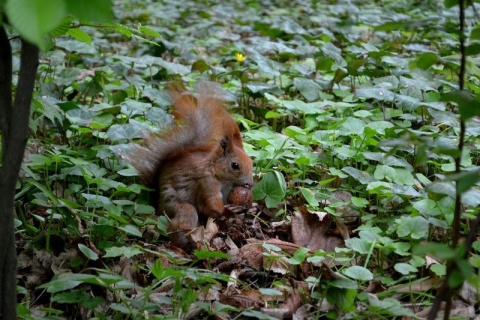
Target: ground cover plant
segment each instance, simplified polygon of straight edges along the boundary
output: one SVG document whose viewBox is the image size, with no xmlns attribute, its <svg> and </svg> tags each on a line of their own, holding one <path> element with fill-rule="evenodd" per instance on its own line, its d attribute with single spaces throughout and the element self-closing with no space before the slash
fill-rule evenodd
<svg viewBox="0 0 480 320">
<path fill-rule="evenodd" d="M 120 319 L 289 318 L 304 319 L 425 318 L 445 309 L 437 295 L 452 303 L 445 306 L 453 316 L 466 318 L 478 315 L 480 246 L 477 235 L 480 198 L 479 183 L 479 48 L 478 7 L 470 3 L 463 12 L 455 1 L 234 1 L 116 1 L 113 7 L 118 24 L 88 24 L 70 20 L 42 49 L 30 117 L 30 135 L 15 198 L 15 222 L 18 258 L 18 317 L 26 319 Z M 208 224 L 191 235 L 198 243 L 196 250 L 186 252 L 168 244 L 166 216 L 156 214 L 150 191 L 124 159 L 130 144 L 171 121 L 166 84 L 177 80 L 193 91 L 198 81 L 216 81 L 224 88 L 228 108 L 242 128 L 246 150 L 255 163 L 255 205 Z M 458 36 L 462 28 L 466 38 Z"/>
</svg>

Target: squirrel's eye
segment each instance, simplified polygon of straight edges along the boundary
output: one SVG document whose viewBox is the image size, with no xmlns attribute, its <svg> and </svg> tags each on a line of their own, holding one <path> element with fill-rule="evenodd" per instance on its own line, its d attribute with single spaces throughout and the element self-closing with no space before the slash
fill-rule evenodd
<svg viewBox="0 0 480 320">
<path fill-rule="evenodd" d="M 236 170 L 240 170 L 240 165 L 238 163 L 234 162 L 233 161 L 231 165 L 232 169 Z"/>
</svg>

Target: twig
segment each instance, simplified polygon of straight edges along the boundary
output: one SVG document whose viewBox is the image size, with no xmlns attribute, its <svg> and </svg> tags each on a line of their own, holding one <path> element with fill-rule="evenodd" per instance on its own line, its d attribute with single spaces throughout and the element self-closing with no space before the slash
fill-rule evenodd
<svg viewBox="0 0 480 320">
<path fill-rule="evenodd" d="M 2 160 L 0 170 L 0 218 L 2 222 L 0 226 L 0 234 L 2 238 L 0 245 L 0 319 L 16 319 L 16 256 L 14 226 L 14 205 L 15 187 L 23 157 L 28 134 L 28 124 L 31 104 L 38 63 L 39 49 L 34 45 L 22 40 L 22 47 L 20 59 L 21 63 L 18 79 L 15 100 L 12 107 L 12 70 L 11 65 L 12 51 L 4 28 L 0 27 L 0 91 L 0 128 L 2 132 Z"/>
<path fill-rule="evenodd" d="M 448 320 L 449 318 L 452 304 L 453 290 L 448 283 L 453 272 L 456 271 L 457 267 L 456 261 L 447 261 L 447 270 L 445 278 L 430 311 L 428 318 L 432 320 L 436 318 L 440 308 L 442 301 L 446 302 L 444 314 L 444 319 Z M 459 90 L 463 92 L 465 84 L 466 61 L 465 42 L 465 0 L 459 0 L 459 22 L 460 26 L 459 35 L 460 51 L 461 59 L 459 75 Z M 462 204 L 461 201 L 461 193 L 459 189 L 459 183 L 456 181 L 456 190 L 454 216 L 452 224 L 453 233 L 452 236 L 452 249 L 456 249 L 458 245 L 460 237 Z M 460 118 L 460 128 L 458 148 L 459 153 L 455 159 L 455 171 L 457 174 L 461 172 L 461 160 L 464 147 L 465 133 L 465 121 Z M 475 226 L 477 226 L 480 218 L 477 217 Z M 465 258 L 467 257 L 469 250 L 465 252 Z M 474 230 L 477 228 L 471 228 L 470 233 Z"/>
</svg>

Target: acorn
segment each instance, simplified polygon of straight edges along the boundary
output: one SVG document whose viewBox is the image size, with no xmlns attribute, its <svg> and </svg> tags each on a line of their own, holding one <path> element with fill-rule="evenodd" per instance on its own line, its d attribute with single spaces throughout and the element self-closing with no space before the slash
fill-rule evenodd
<svg viewBox="0 0 480 320">
<path fill-rule="evenodd" d="M 227 203 L 230 204 L 241 206 L 245 206 L 249 207 L 252 205 L 253 199 L 253 194 L 251 189 L 243 187 L 244 186 L 237 186 L 232 189 L 228 195 L 227 199 Z"/>
</svg>

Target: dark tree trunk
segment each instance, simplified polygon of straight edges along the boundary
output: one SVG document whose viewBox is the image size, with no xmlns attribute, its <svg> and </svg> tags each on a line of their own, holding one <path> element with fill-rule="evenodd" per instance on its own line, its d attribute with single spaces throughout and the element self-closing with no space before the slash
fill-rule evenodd
<svg viewBox="0 0 480 320">
<path fill-rule="evenodd" d="M 0 174 L 0 307 L 0 319 L 16 319 L 16 261 L 17 261 L 13 220 L 14 216 L 14 205 L 15 187 L 23 157 L 28 135 L 28 124 L 31 104 L 38 63 L 39 49 L 35 46 L 22 40 L 21 63 L 14 103 L 12 99 L 12 52 L 8 37 L 4 28 L 0 26 L 0 128 L 2 140 L 2 148 Z"/>
</svg>

